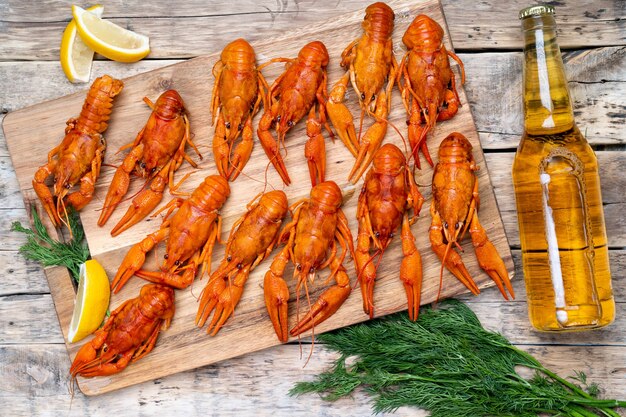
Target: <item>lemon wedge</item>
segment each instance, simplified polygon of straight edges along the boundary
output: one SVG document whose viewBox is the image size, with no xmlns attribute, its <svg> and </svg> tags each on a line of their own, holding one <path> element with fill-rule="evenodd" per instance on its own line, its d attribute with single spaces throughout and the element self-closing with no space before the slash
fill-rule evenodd
<svg viewBox="0 0 626 417">
<path fill-rule="evenodd" d="M 94 52 L 94 51 L 85 44 L 77 33 L 76 21 L 72 19 L 65 29 L 61 42 L 60 51 L 60 60 L 62 68 L 69 81 L 73 83 L 89 82 Z M 86 9 L 98 17 L 102 16 L 104 8 L 102 5 L 96 5 Z"/>
<path fill-rule="evenodd" d="M 147 37 L 125 29 L 111 22 L 101 19 L 94 14 L 78 6 L 72 5 L 72 11 L 77 27 L 78 32 L 85 44 L 98 53 L 110 59 L 121 62 L 135 62 L 145 57 L 150 53 L 149 42 L 149 38 Z"/>
<path fill-rule="evenodd" d="M 96 331 L 102 323 L 109 305 L 110 293 L 110 286 L 108 277 L 103 267 L 97 261 L 92 259 L 87 261 L 80 266 L 78 290 L 77 294 L 72 318 L 70 324 L 68 339 L 70 343 L 76 342 L 86 337 Z"/>
</svg>

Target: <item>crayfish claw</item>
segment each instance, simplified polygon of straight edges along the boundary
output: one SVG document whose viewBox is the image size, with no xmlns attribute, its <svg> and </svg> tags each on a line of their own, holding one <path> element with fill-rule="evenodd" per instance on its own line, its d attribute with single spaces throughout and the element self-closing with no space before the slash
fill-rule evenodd
<svg viewBox="0 0 626 417">
<path fill-rule="evenodd" d="M 125 214 L 111 231 L 111 235 L 114 237 L 120 234 L 140 221 L 148 215 L 159 203 L 162 199 L 164 189 L 168 182 L 169 164 L 159 172 L 159 173 L 153 180 L 149 188 L 140 192 L 132 201 L 130 206 Z"/>
<path fill-rule="evenodd" d="M 509 296 L 506 289 L 510 295 L 511 299 L 515 298 L 514 291 L 508 275 L 508 272 L 502 260 L 493 244 L 488 238 L 484 229 L 478 220 L 477 214 L 474 213 L 469 230 L 479 265 L 490 277 L 496 285 L 505 299 L 509 301 Z"/>
<path fill-rule="evenodd" d="M 324 138 L 322 135 L 321 126 L 320 122 L 315 117 L 312 111 L 307 121 L 307 131 L 308 139 L 305 145 L 305 157 L 307 160 L 312 186 L 324 182 L 325 178 L 326 162 L 326 154 Z"/>
<path fill-rule="evenodd" d="M 287 251 L 284 248 L 273 261 L 269 271 L 265 274 L 264 283 L 264 295 L 266 307 L 278 339 L 282 342 L 287 342 L 288 338 L 288 310 L 289 290 L 285 281 L 282 276 L 288 259 Z"/>
<path fill-rule="evenodd" d="M 407 297 L 409 318 L 413 321 L 417 320 L 419 313 L 421 296 L 422 278 L 422 263 L 420 254 L 415 244 L 415 239 L 410 229 L 410 222 L 405 212 L 402 227 L 402 248 L 404 257 L 401 263 L 400 274 L 400 278 L 403 283 Z"/>
<path fill-rule="evenodd" d="M 333 87 L 326 105 L 326 110 L 338 136 L 355 158 L 357 156 L 359 146 L 352 114 L 343 102 L 347 88 L 349 79 L 349 73 L 346 73 Z"/>
<path fill-rule="evenodd" d="M 291 336 L 297 336 L 321 323 L 333 315 L 345 301 L 351 293 L 351 289 L 345 269 L 338 271 L 336 278 L 338 283 L 324 291 L 312 306 L 310 310 L 303 319 L 292 328 L 290 332 Z"/>
</svg>

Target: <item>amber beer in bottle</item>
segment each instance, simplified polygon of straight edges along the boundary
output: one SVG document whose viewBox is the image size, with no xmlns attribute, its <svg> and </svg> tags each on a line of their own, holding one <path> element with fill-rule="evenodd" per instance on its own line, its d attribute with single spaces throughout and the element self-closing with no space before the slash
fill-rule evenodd
<svg viewBox="0 0 626 417">
<path fill-rule="evenodd" d="M 596 156 L 575 123 L 560 51 L 557 43 L 554 8 L 540 5 L 523 9 L 520 13 L 525 43 L 524 52 L 524 133 L 519 144 L 513 166 L 513 172 L 523 264 L 530 320 L 535 328 L 542 331 L 571 331 L 603 327 L 614 320 L 615 308 L 611 285 L 607 242 Z"/>
</svg>

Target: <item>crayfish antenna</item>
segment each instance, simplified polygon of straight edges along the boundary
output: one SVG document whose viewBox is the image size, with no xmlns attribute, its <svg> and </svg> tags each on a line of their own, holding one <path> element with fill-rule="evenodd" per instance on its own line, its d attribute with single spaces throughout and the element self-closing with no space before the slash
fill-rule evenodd
<svg viewBox="0 0 626 417">
<path fill-rule="evenodd" d="M 315 325 L 313 320 L 311 330 L 311 345 L 310 349 L 309 354 L 303 366 L 303 368 L 305 368 L 312 356 L 313 351 L 315 342 Z M 304 289 L 307 301 L 308 307 L 310 313 L 312 311 L 312 307 L 307 283 L 305 277 L 304 284 Z M 298 322 L 299 324 L 299 319 Z"/>
<path fill-rule="evenodd" d="M 359 147 L 361 143 L 361 140 L 363 123 L 364 116 L 366 112 L 371 115 L 374 115 L 370 111 L 365 109 L 365 107 L 362 107 L 361 109 L 360 120 L 359 129 L 357 139 Z"/>
<path fill-rule="evenodd" d="M 64 192 L 57 200 L 57 213 L 61 213 L 60 212 L 59 208 L 59 204 L 62 209 L 63 214 L 61 215 L 59 214 L 59 218 L 62 224 L 63 224 L 68 228 L 70 236 L 70 240 L 73 239 L 73 231 L 70 225 L 69 218 L 69 214 L 66 206 L 64 200 L 64 198 L 67 193 L 68 192 Z"/>
</svg>

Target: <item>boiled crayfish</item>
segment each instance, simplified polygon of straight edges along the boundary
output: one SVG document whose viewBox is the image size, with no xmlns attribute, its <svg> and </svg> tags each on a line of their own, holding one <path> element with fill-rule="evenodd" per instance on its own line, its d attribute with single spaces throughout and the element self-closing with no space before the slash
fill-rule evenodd
<svg viewBox="0 0 626 417">
<path fill-rule="evenodd" d="M 191 140 L 189 124 L 182 98 L 175 90 L 168 90 L 162 94 L 154 105 L 147 97 L 143 99 L 153 111 L 145 126 L 139 133 L 133 143 L 128 144 L 119 149 L 133 148 L 116 171 L 108 191 L 101 214 L 98 221 L 98 226 L 103 226 L 109 218 L 128 190 L 131 173 L 135 173 L 151 182 L 149 188 L 142 191 L 135 197 L 124 216 L 111 231 L 111 236 L 116 236 L 143 219 L 158 205 L 162 198 L 165 187 L 169 182 L 171 194 L 176 194 L 176 188 L 173 182 L 174 173 L 181 165 L 183 160 L 187 160 L 194 168 L 198 165 L 185 153 L 185 145 L 190 144 L 201 159 L 202 157 Z"/>
<path fill-rule="evenodd" d="M 390 106 L 391 93 L 396 77 L 397 64 L 393 52 L 392 36 L 395 14 L 386 3 L 378 2 L 368 6 L 362 26 L 364 33 L 362 37 L 349 44 L 342 54 L 341 66 L 349 71 L 332 87 L 327 106 L 328 114 L 338 135 L 356 159 L 355 163 L 349 175 L 349 181 L 356 183 L 367 168 L 383 140 L 387 130 L 387 118 Z M 361 127 L 365 113 L 373 117 L 375 121 L 362 138 L 357 137 L 352 115 L 344 103 L 345 95 L 349 79 L 357 94 L 361 110 Z M 386 80 L 388 80 L 387 87 L 383 88 Z"/>
<path fill-rule="evenodd" d="M 416 167 L 420 168 L 419 153 L 420 149 L 428 163 L 433 166 L 426 142 L 426 135 L 434 126 L 436 122 L 450 119 L 457 113 L 460 103 L 455 84 L 455 77 L 450 67 L 448 56 L 452 57 L 459 65 L 462 76 L 462 84 L 465 80 L 465 75 L 463 63 L 453 52 L 447 50 L 443 43 L 444 32 L 440 25 L 426 15 L 418 15 L 411 24 L 405 33 L 402 39 L 408 50 L 402 59 L 398 73 L 398 82 L 402 95 L 403 103 L 408 114 L 408 134 Z"/>
<path fill-rule="evenodd" d="M 95 333 L 95 337 L 89 342 L 82 346 L 75 357 L 70 369 L 72 379 L 77 376 L 90 377 L 111 375 L 122 371 L 131 363 L 140 359 L 152 351 L 161 330 L 168 328 L 175 311 L 174 292 L 172 288 L 154 284 L 147 284 L 141 288 L 139 296 L 126 301 L 112 313 L 103 327 Z"/>
<path fill-rule="evenodd" d="M 258 110 L 261 99 L 266 98 L 264 91 L 269 88 L 261 72 L 257 70 L 255 52 L 248 42 L 243 39 L 237 39 L 226 46 L 222 52 L 220 60 L 215 64 L 212 71 L 215 78 L 215 82 L 212 97 L 212 122 L 215 127 L 215 132 L 213 142 L 213 151 L 216 165 L 220 174 L 229 180 L 234 181 L 247 163 L 253 147 L 253 140 L 252 119 Z M 241 142 L 233 149 L 234 143 L 241 135 Z"/>
<path fill-rule="evenodd" d="M 410 318 L 416 320 L 419 312 L 422 278 L 422 265 L 420 255 L 415 245 L 411 227 L 417 216 L 424 200 L 417 187 L 412 172 L 409 168 L 405 158 L 399 148 L 391 144 L 385 144 L 375 153 L 372 167 L 367 174 L 358 202 L 357 217 L 359 221 L 359 230 L 357 239 L 356 258 L 357 271 L 362 292 L 364 311 L 373 319 L 374 313 L 373 291 L 375 283 L 377 266 L 400 224 L 402 224 L 402 249 L 404 257 L 401 263 L 400 276 L 406 291 Z M 411 220 L 406 212 L 413 208 L 413 215 Z M 373 246 L 376 252 L 370 256 L 370 247 Z M 373 260 L 376 256 L 380 257 L 376 265 Z"/>
<path fill-rule="evenodd" d="M 353 240 L 345 215 L 341 209 L 342 201 L 342 193 L 338 186 L 332 181 L 320 183 L 312 188 L 309 198 L 298 201 L 289 208 L 293 213 L 293 220 L 285 226 L 279 241 L 287 241 L 286 245 L 275 258 L 264 278 L 264 291 L 267 310 L 279 340 L 285 343 L 288 339 L 288 310 L 289 290 L 283 277 L 285 268 L 290 260 L 295 264 L 294 275 L 298 277 L 296 289 L 298 300 L 300 292 L 304 290 L 310 308 L 308 313 L 291 329 L 290 334 L 296 336 L 312 328 L 332 316 L 344 302 L 351 292 L 350 280 L 343 263 L 348 250 L 354 258 Z M 335 279 L 335 284 L 323 292 L 312 306 L 309 299 L 308 280 L 313 282 L 317 272 L 328 266 L 332 270 L 327 280 Z M 338 246 L 343 250 L 338 256 Z"/>
<path fill-rule="evenodd" d="M 432 185 L 433 200 L 430 208 L 432 219 L 429 234 L 432 249 L 442 261 L 442 274 L 444 265 L 474 294 L 478 294 L 479 290 L 463 263 L 461 257 L 452 247 L 458 244 L 469 229 L 478 262 L 496 284 L 505 299 L 509 299 L 505 287 L 514 299 L 514 294 L 505 265 L 495 248 L 488 238 L 478 219 L 477 213 L 479 206 L 478 183 L 475 172 L 479 169 L 472 155 L 472 145 L 462 134 L 455 132 L 444 139 L 439 147 L 438 162 L 434 170 Z"/>
<path fill-rule="evenodd" d="M 203 326 L 211 313 L 215 310 L 212 320 L 207 329 L 207 333 L 216 334 L 233 312 L 242 295 L 245 283 L 251 271 L 268 256 L 278 242 L 280 228 L 288 210 L 287 198 L 284 192 L 278 190 L 265 193 L 258 196 L 248 205 L 248 211 L 233 225 L 226 247 L 224 259 L 211 276 L 200 297 L 200 303 L 196 318 L 196 323 L 199 328 Z"/>
<path fill-rule="evenodd" d="M 304 46 L 300 51 L 296 59 L 276 58 L 261 66 L 262 67 L 274 62 L 287 62 L 287 70 L 275 80 L 269 91 L 268 105 L 259 123 L 257 134 L 264 150 L 285 184 L 289 185 L 291 181 L 280 152 L 280 146 L 284 146 L 285 134 L 303 117 L 308 113 L 311 124 L 311 130 L 306 148 L 309 153 L 305 155 L 309 162 L 309 166 L 314 165 L 311 174 L 313 184 L 324 181 L 325 173 L 325 149 L 324 140 L 321 134 L 321 128 L 315 128 L 316 124 L 325 125 L 330 134 L 330 128 L 326 121 L 326 99 L 327 77 L 326 67 L 329 61 L 329 56 L 325 45 L 317 40 Z M 277 134 L 276 140 L 269 131 L 274 123 Z M 319 109 L 319 120 L 315 120 L 315 105 L 316 101 Z"/>
<path fill-rule="evenodd" d="M 37 170 L 32 183 L 33 187 L 49 217 L 57 228 L 62 224 L 61 215 L 67 219 L 66 203 L 79 211 L 91 201 L 99 174 L 106 147 L 106 142 L 102 134 L 108 128 L 108 122 L 112 109 L 113 98 L 119 94 L 123 88 L 123 82 L 106 75 L 95 79 L 88 93 L 78 118 L 68 120 L 63 141 L 48 153 L 48 162 Z M 53 195 L 45 182 L 50 175 L 54 175 Z M 77 191 L 69 192 L 80 180 L 80 187 Z"/>
<path fill-rule="evenodd" d="M 166 284 L 179 289 L 188 287 L 194 281 L 199 264 L 203 266 L 202 273 L 206 270 L 210 271 L 210 264 L 213 247 L 221 232 L 221 217 L 218 212 L 230 194 L 230 189 L 226 179 L 218 175 L 213 175 L 207 177 L 192 193 L 188 199 L 175 198 L 153 215 L 153 217 L 163 210 L 167 210 L 160 229 L 149 235 L 130 249 L 119 268 L 111 286 L 116 294 L 134 274 L 154 283 Z M 154 272 L 141 269 L 145 261 L 146 253 L 153 249 L 157 244 L 167 238 L 166 252 L 160 272 Z"/>
</svg>

